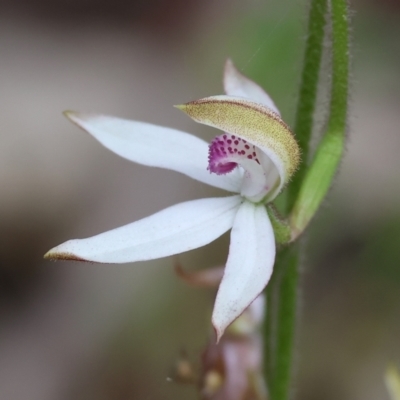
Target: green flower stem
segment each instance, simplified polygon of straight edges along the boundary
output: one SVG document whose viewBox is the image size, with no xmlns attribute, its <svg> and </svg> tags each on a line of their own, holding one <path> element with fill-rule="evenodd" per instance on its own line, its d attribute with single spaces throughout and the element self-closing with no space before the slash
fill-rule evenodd
<svg viewBox="0 0 400 400">
<path fill-rule="evenodd" d="M 269 393 L 269 399 L 274 400 L 283 400 L 289 397 L 290 390 L 292 355 L 293 351 L 297 309 L 296 303 L 297 293 L 299 252 L 297 243 L 280 249 L 277 257 L 273 276 L 267 290 L 267 296 L 268 312 L 266 322 L 266 349 L 266 363 L 265 367 Z"/>
<path fill-rule="evenodd" d="M 291 368 L 296 318 L 296 306 L 299 256 L 299 245 L 292 244 L 279 251 L 271 281 L 268 286 L 267 295 L 268 310 L 265 328 L 265 371 L 271 400 L 287 400 L 290 392 Z M 287 196 L 287 213 L 291 210 L 298 193 L 306 171 L 309 145 L 312 130 L 323 45 L 327 0 L 311 0 L 309 13 L 308 34 L 306 43 L 298 105 L 294 130 L 302 152 L 302 162 L 288 189 Z M 268 210 L 275 231 L 277 235 L 277 242 L 283 242 L 287 235 L 284 228 L 279 223 L 280 219 L 275 217 L 273 210 Z"/>
<path fill-rule="evenodd" d="M 318 147 L 314 158 L 305 176 L 289 220 L 295 238 L 303 231 L 316 212 L 330 187 L 343 153 L 347 119 L 348 87 L 349 61 L 349 42 L 348 11 L 347 0 L 331 0 L 332 35 L 332 80 L 330 110 L 327 130 Z"/>
<path fill-rule="evenodd" d="M 287 212 L 289 213 L 292 209 L 299 192 L 306 171 L 309 152 L 309 144 L 312 132 L 313 124 L 313 119 L 317 95 L 319 75 L 322 56 L 326 13 L 327 7 L 327 0 L 311 0 L 308 25 L 308 35 L 306 44 L 299 96 L 295 122 L 294 131 L 302 153 L 302 161 L 288 189 L 287 196 Z"/>
<path fill-rule="evenodd" d="M 293 240 L 302 232 L 318 208 L 329 188 L 342 155 L 346 126 L 347 112 L 349 53 L 348 10 L 346 0 L 330 0 L 330 12 L 332 23 L 332 79 L 330 113 L 327 131 L 319 145 L 309 169 L 307 163 L 317 92 L 324 34 L 327 0 L 311 0 L 309 24 L 309 34 L 307 40 L 298 108 L 296 117 L 295 132 L 303 153 L 303 161 L 288 190 L 287 211 L 292 210 L 290 217 L 290 224 Z M 280 250 L 278 254 L 273 275 L 267 290 L 268 310 L 265 329 L 266 357 L 266 376 L 271 400 L 288 400 L 290 392 L 291 368 L 296 318 L 296 307 L 299 257 L 299 244 L 292 244 Z M 275 214 L 273 209 L 268 210 L 279 242 L 286 238 L 285 226 Z"/>
</svg>

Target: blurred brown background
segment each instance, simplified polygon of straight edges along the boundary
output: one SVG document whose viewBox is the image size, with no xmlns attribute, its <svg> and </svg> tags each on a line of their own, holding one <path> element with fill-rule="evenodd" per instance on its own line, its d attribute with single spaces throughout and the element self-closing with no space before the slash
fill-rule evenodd
<svg viewBox="0 0 400 400">
<path fill-rule="evenodd" d="M 224 60 L 230 55 L 243 72 L 260 82 L 270 92 L 288 122 L 293 123 L 306 23 L 306 1 L 216 0 L 118 0 L 114 2 L 89 0 L 0 0 L 0 8 L 0 330 L 0 400 L 125 400 L 196 399 L 196 389 L 170 382 L 171 368 L 183 348 L 195 361 L 208 338 L 212 293 L 188 288 L 174 276 L 171 259 L 120 266 L 103 266 L 45 262 L 41 257 L 51 247 L 70 238 L 88 236 L 136 220 L 179 201 L 220 194 L 216 191 L 176 173 L 133 165 L 106 150 L 63 118 L 61 112 L 66 109 L 101 112 L 178 128 L 211 139 L 216 131 L 195 124 L 171 105 L 222 92 L 221 75 Z M 388 400 L 382 378 L 388 361 L 400 362 L 400 108 L 400 7 L 398 1 L 355 0 L 350 131 L 347 150 L 336 185 L 306 238 L 307 250 L 303 265 L 302 320 L 299 326 L 296 390 L 298 400 Z M 209 267 L 226 260 L 228 236 L 206 247 L 181 256 L 182 263 L 191 268 Z M 322 127 L 324 112 L 317 114 Z M 327 105 L 322 91 L 320 105 Z"/>
</svg>

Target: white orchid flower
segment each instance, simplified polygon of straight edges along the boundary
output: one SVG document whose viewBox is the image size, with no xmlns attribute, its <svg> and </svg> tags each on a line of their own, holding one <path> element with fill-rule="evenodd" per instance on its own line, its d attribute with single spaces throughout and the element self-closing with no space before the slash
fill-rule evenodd
<svg viewBox="0 0 400 400">
<path fill-rule="evenodd" d="M 225 95 L 210 97 L 177 106 L 198 122 L 221 129 L 224 133 L 216 137 L 210 145 L 195 136 L 176 130 L 144 123 L 100 115 L 93 115 L 68 112 L 67 116 L 80 127 L 92 135 L 106 147 L 120 156 L 141 164 L 175 170 L 206 184 L 235 193 L 227 197 L 201 199 L 177 204 L 138 221 L 89 238 L 70 240 L 50 250 L 44 257 L 54 259 L 86 261 L 102 263 L 124 263 L 154 259 L 173 255 L 206 245 L 231 229 L 231 240 L 228 257 L 223 278 L 219 288 L 213 312 L 212 321 L 219 340 L 228 325 L 232 323 L 258 296 L 268 283 L 272 272 L 276 253 L 274 233 L 265 206 L 277 196 L 296 169 L 299 159 L 299 148 L 288 126 L 283 122 L 273 101 L 259 86 L 239 73 L 229 59 L 225 65 L 224 79 Z"/>
</svg>

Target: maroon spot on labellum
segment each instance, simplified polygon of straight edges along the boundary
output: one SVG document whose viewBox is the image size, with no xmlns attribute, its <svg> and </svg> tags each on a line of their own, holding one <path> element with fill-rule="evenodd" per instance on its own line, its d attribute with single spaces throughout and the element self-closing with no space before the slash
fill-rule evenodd
<svg viewBox="0 0 400 400">
<path fill-rule="evenodd" d="M 213 139 L 209 147 L 208 170 L 219 175 L 229 173 L 239 165 L 243 159 L 253 160 L 259 163 L 258 159 L 256 159 L 255 147 L 250 144 L 246 144 L 248 141 L 229 134 L 224 134 Z"/>
</svg>

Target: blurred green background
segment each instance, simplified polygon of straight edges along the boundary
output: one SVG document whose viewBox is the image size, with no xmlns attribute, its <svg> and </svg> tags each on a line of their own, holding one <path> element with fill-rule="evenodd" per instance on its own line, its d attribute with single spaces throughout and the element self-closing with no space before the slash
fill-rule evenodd
<svg viewBox="0 0 400 400">
<path fill-rule="evenodd" d="M 196 125 L 171 105 L 222 92 L 222 68 L 226 57 L 232 57 L 238 68 L 264 86 L 276 101 L 286 121 L 293 124 L 307 19 L 307 1 L 172 0 L 132 1 L 57 0 L 1 0 L 0 5 L 0 81 L 1 85 L 0 185 L 0 399 L 17 400 L 122 400 L 197 399 L 196 387 L 178 385 L 172 378 L 173 366 L 183 349 L 196 364 L 209 336 L 213 292 L 187 287 L 175 277 L 170 259 L 119 266 L 45 262 L 41 257 L 49 248 L 70 238 L 88 236 L 133 221 L 177 202 L 221 193 L 176 173 L 134 165 L 109 152 L 61 117 L 64 109 L 101 112 L 183 129 L 209 140 L 217 133 L 211 128 Z M 389 361 L 400 362 L 400 108 L 400 2 L 359 0 L 353 2 L 353 51 L 348 146 L 334 188 L 304 239 L 307 251 L 304 255 L 294 390 L 298 400 L 388 400 L 382 376 Z M 187 268 L 202 268 L 224 263 L 227 253 L 228 235 L 208 246 L 179 257 Z M 321 89 L 315 137 L 320 134 L 325 122 L 326 90 Z M 322 74 L 329 75 L 329 60 L 325 59 Z"/>
</svg>

